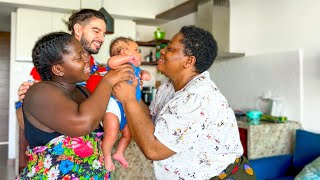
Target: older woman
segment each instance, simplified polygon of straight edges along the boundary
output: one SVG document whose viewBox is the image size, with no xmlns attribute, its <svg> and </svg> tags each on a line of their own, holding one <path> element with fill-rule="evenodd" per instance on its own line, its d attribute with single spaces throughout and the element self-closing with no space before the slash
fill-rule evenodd
<svg viewBox="0 0 320 180">
<path fill-rule="evenodd" d="M 24 118 L 25 130 L 25 135 L 31 147 L 26 151 L 30 157 L 28 165 L 17 179 L 108 179 L 108 173 L 103 164 L 103 155 L 101 147 L 102 129 L 99 124 L 102 119 L 110 97 L 112 86 L 123 80 L 129 80 L 134 77 L 132 68 L 129 65 L 119 69 L 110 71 L 101 81 L 92 96 L 86 88 L 76 85 L 76 83 L 84 81 L 89 78 L 90 68 L 89 62 L 79 41 L 67 33 L 60 32 L 56 33 L 51 33 L 42 37 L 35 45 L 32 52 L 33 62 L 43 81 L 31 86 L 25 97 L 22 109 Z"/>
<path fill-rule="evenodd" d="M 114 94 L 123 104 L 129 127 L 133 137 L 140 148 L 147 158 L 154 160 L 154 170 L 157 179 L 217 179 L 230 178 L 255 179 L 254 173 L 246 159 L 242 157 L 243 151 L 239 136 L 237 124 L 234 114 L 227 101 L 210 78 L 208 70 L 213 63 L 217 53 L 217 45 L 212 35 L 208 32 L 194 26 L 185 26 L 173 37 L 166 48 L 161 50 L 161 55 L 157 66 L 158 70 L 168 77 L 168 80 L 160 86 L 154 99 L 150 107 L 150 113 L 143 104 L 139 104 L 135 98 L 135 88 L 127 83 L 120 83 L 114 87 Z"/>
</svg>

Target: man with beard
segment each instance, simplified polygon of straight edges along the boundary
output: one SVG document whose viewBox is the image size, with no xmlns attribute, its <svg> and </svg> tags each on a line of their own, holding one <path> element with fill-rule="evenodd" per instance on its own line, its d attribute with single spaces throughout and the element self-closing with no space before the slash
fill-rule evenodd
<svg viewBox="0 0 320 180">
<path fill-rule="evenodd" d="M 106 32 L 106 21 L 103 14 L 98 11 L 90 9 L 83 9 L 79 11 L 74 13 L 70 16 L 68 24 L 68 28 L 73 36 L 78 40 L 79 40 L 84 49 L 87 56 L 87 61 L 90 60 L 91 74 L 89 80 L 80 84 L 87 87 L 91 92 L 96 86 L 101 78 L 106 72 L 105 67 L 99 66 L 91 55 L 98 53 L 104 41 L 104 37 Z M 20 86 L 18 90 L 19 101 L 16 104 L 17 116 L 20 128 L 24 129 L 24 122 L 22 116 L 21 105 L 26 93 L 30 86 L 39 81 L 42 81 L 38 73 L 34 67 L 30 74 L 33 78 L 34 81 L 23 82 Z"/>
</svg>

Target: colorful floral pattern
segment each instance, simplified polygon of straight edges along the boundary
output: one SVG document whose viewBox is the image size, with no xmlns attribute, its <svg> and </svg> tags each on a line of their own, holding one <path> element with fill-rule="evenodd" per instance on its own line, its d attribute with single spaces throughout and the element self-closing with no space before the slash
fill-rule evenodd
<svg viewBox="0 0 320 180">
<path fill-rule="evenodd" d="M 66 180 L 98 180 L 109 179 L 109 174 L 104 167 L 103 155 L 101 146 L 102 132 L 94 132 L 88 135 L 74 138 L 62 135 L 52 140 L 46 146 L 39 146 L 32 149 L 28 148 L 26 154 L 30 157 L 28 165 L 23 171 L 17 179 L 18 180 L 22 179 L 45 180 L 55 180 L 59 179 Z"/>
</svg>

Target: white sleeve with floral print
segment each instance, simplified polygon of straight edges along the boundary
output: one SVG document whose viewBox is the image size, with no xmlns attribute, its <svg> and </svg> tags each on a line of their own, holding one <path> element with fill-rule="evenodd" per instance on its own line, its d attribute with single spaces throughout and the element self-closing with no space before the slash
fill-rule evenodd
<svg viewBox="0 0 320 180">
<path fill-rule="evenodd" d="M 241 144 L 236 120 L 233 112 L 226 100 L 211 80 L 208 72 L 204 72 L 196 77 L 187 84 L 184 88 L 175 93 L 170 81 L 161 86 L 158 91 L 155 99 L 150 108 L 155 124 L 155 130 L 154 134 L 160 142 L 176 153 L 176 154 L 164 160 L 158 161 L 154 161 L 155 174 L 157 179 L 208 179 L 219 174 L 223 170 L 238 157 L 243 154 L 243 149 Z"/>
</svg>

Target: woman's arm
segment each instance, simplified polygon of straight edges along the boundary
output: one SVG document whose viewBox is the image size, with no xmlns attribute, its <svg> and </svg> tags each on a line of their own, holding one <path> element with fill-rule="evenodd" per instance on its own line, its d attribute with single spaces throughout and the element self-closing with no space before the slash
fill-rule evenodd
<svg viewBox="0 0 320 180">
<path fill-rule="evenodd" d="M 139 103 L 145 114 L 148 115 L 148 116 L 151 120 L 150 109 L 149 111 L 149 106 L 147 106 L 141 99 Z"/>
<path fill-rule="evenodd" d="M 34 85 L 30 88 L 26 97 L 24 106 L 26 114 L 34 118 L 28 119 L 31 120 L 35 119 L 39 126 L 43 125 L 54 131 L 73 137 L 85 135 L 90 133 L 97 127 L 105 112 L 111 93 L 112 87 L 119 82 L 128 80 L 134 78 L 130 65 L 126 65 L 125 67 L 109 71 L 102 79 L 93 93 L 89 98 L 78 104 L 77 102 L 82 97 L 74 97 L 67 93 L 65 93 L 57 86 L 52 83 L 45 82 Z"/>
<path fill-rule="evenodd" d="M 131 134 L 137 144 L 146 157 L 151 160 L 160 160 L 165 159 L 175 154 L 175 152 L 171 150 L 163 144 L 154 136 L 155 126 L 151 120 L 150 117 L 149 111 L 146 111 L 145 107 L 138 102 L 135 97 L 135 87 L 138 83 L 135 80 L 133 86 L 125 82 L 117 84 L 113 89 L 113 93 L 116 97 L 123 105 L 127 119 Z"/>
</svg>

